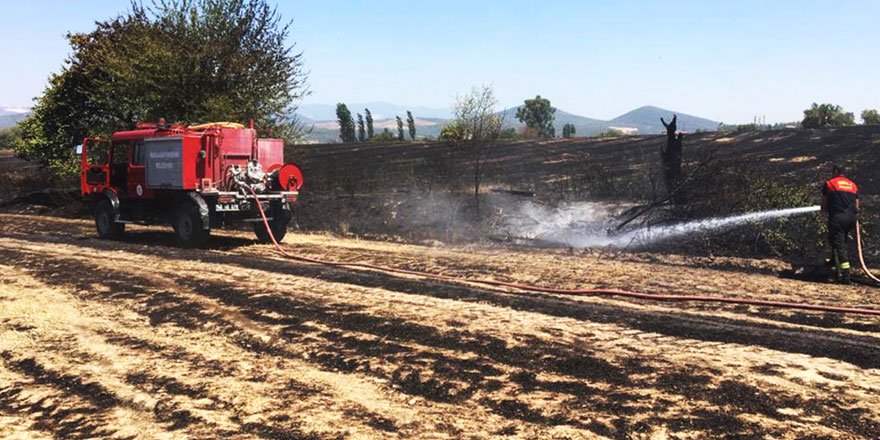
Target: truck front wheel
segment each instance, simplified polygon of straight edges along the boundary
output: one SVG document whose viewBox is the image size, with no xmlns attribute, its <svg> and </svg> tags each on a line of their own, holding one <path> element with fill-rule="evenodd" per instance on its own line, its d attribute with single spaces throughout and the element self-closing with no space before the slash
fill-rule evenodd
<svg viewBox="0 0 880 440">
<path fill-rule="evenodd" d="M 125 229 L 125 224 L 121 223 L 116 223 L 116 215 L 111 202 L 105 198 L 98 203 L 96 207 L 95 219 L 96 227 L 99 238 L 104 239 L 118 239 L 122 237 Z"/>
<path fill-rule="evenodd" d="M 187 248 L 194 248 L 202 246 L 208 240 L 210 233 L 210 229 L 204 229 L 198 208 L 193 203 L 181 203 L 177 209 L 172 224 L 178 244 L 182 247 Z"/>
<path fill-rule="evenodd" d="M 284 209 L 280 207 L 273 206 L 267 214 L 272 217 L 268 221 L 272 234 L 277 242 L 281 242 L 286 234 L 288 225 L 290 221 L 291 217 L 290 211 Z M 259 243 L 267 244 L 272 242 L 265 225 L 262 221 L 253 222 L 253 229 Z"/>
</svg>

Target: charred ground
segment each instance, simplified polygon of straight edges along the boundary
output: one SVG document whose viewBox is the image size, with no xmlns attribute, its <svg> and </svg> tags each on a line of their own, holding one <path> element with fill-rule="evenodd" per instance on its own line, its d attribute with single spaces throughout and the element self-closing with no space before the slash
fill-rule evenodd
<svg viewBox="0 0 880 440">
<path fill-rule="evenodd" d="M 444 143 L 327 145 L 292 146 L 288 151 L 288 159 L 300 162 L 309 177 L 296 222 L 303 230 L 321 230 L 408 240 L 434 239 L 449 242 L 506 238 L 496 226 L 502 222 L 510 196 L 494 194 L 493 190 L 518 190 L 535 193 L 534 202 L 551 207 L 564 202 L 594 201 L 645 205 L 664 196 L 660 158 L 663 135 L 601 139 L 588 138 L 542 141 L 518 141 L 496 145 L 485 168 L 480 221 L 474 221 L 471 166 L 463 149 Z M 657 209 L 643 220 L 651 222 L 672 222 L 780 208 L 819 204 L 819 184 L 828 178 L 829 164 L 839 163 L 849 167 L 849 176 L 860 184 L 865 209 L 861 220 L 869 235 L 878 219 L 872 207 L 880 202 L 877 196 L 880 132 L 876 126 L 815 130 L 786 130 L 687 134 L 684 139 L 684 172 L 693 178 L 684 188 L 689 200 L 684 205 Z M 822 223 L 816 215 L 719 233 L 700 234 L 649 249 L 664 253 L 687 253 L 695 255 L 771 256 L 799 262 L 815 259 L 822 250 Z M 873 247 L 867 250 L 868 258 L 875 263 L 878 256 Z"/>
</svg>

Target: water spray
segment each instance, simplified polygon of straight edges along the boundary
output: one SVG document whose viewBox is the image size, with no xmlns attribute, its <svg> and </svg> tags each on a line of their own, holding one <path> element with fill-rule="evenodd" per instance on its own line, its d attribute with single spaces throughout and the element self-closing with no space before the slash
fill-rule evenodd
<svg viewBox="0 0 880 440">
<path fill-rule="evenodd" d="M 816 212 L 820 211 L 820 206 L 813 206 L 763 211 L 726 217 L 717 217 L 674 224 L 646 226 L 616 234 L 609 225 L 611 220 L 607 215 L 603 218 L 597 218 L 597 207 L 592 204 L 583 204 L 578 207 L 569 207 L 550 213 L 531 210 L 530 215 L 535 221 L 535 226 L 525 231 L 525 235 L 544 241 L 553 242 L 576 248 L 627 247 L 633 245 L 646 245 L 661 242 L 668 239 L 700 232 L 722 230 L 746 224 L 780 218 Z"/>
<path fill-rule="evenodd" d="M 676 224 L 645 227 L 614 236 L 610 245 L 617 246 L 634 243 L 647 244 L 659 242 L 667 239 L 695 233 L 725 229 L 751 223 L 821 211 L 819 205 L 804 207 L 772 210 L 738 215 L 727 217 L 719 217 Z"/>
</svg>

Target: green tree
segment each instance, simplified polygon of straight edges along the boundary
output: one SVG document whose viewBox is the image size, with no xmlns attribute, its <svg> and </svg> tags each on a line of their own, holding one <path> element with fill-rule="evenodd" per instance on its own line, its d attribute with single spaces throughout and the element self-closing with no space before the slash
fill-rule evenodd
<svg viewBox="0 0 880 440">
<path fill-rule="evenodd" d="M 340 128 L 340 139 L 345 143 L 351 143 L 356 141 L 355 126 L 354 121 L 350 112 L 344 103 L 338 103 L 336 109 L 337 122 Z"/>
<path fill-rule="evenodd" d="M 11 149 L 20 137 L 19 130 L 16 126 L 7 128 L 0 129 L 0 150 Z"/>
<path fill-rule="evenodd" d="M 359 112 L 357 115 L 357 136 L 358 142 L 364 143 L 366 139 L 364 120 L 361 114 Z"/>
<path fill-rule="evenodd" d="M 131 4 L 131 10 L 115 18 L 97 23 L 95 29 L 88 33 L 67 34 L 72 53 L 60 72 L 51 76 L 45 91 L 37 101 L 32 114 L 21 124 L 22 138 L 16 145 L 17 155 L 47 164 L 58 170 L 76 169 L 70 150 L 87 134 L 106 135 L 115 130 L 132 128 L 136 122 L 158 120 L 161 116 L 170 121 L 197 122 L 224 120 L 244 121 L 253 118 L 257 124 L 289 138 L 300 133 L 292 117 L 295 104 L 306 92 L 302 56 L 289 45 L 289 25 L 265 0 L 226 0 L 156 1 L 147 9 L 137 0 Z"/>
<path fill-rule="evenodd" d="M 861 116 L 864 125 L 880 125 L 880 114 L 877 110 L 873 109 L 867 109 L 862 111 Z"/>
<path fill-rule="evenodd" d="M 464 127 L 459 121 L 454 121 L 450 123 L 443 126 L 439 136 L 439 140 L 446 141 L 457 142 L 462 142 L 465 138 L 466 129 Z"/>
<path fill-rule="evenodd" d="M 804 118 L 802 122 L 802 127 L 807 128 L 838 127 L 855 125 L 855 122 L 853 113 L 844 112 L 840 106 L 826 103 L 822 104 L 813 103 L 811 107 L 804 111 Z"/>
<path fill-rule="evenodd" d="M 576 133 L 576 129 L 573 123 L 566 123 L 563 127 L 563 132 L 562 134 L 563 138 L 573 138 Z"/>
<path fill-rule="evenodd" d="M 443 127 L 440 137 L 453 142 L 459 147 L 464 149 L 473 176 L 473 193 L 475 205 L 475 216 L 480 217 L 480 190 L 485 172 L 489 159 L 500 136 L 503 123 L 503 118 L 495 111 L 498 101 L 491 86 L 484 85 L 480 87 L 473 87 L 469 94 L 458 98 L 454 105 L 454 118 L 451 123 Z"/>
<path fill-rule="evenodd" d="M 369 109 L 365 109 L 365 114 L 367 134 L 367 140 L 372 140 L 374 136 L 374 131 L 373 118 L 371 113 Z"/>
<path fill-rule="evenodd" d="M 515 128 L 511 127 L 501 130 L 499 137 L 501 139 L 510 140 L 517 139 L 518 136 Z"/>
<path fill-rule="evenodd" d="M 527 127 L 535 131 L 540 138 L 550 138 L 555 137 L 555 131 L 554 122 L 556 109 L 551 106 L 549 100 L 538 95 L 533 99 L 528 99 L 524 101 L 524 105 L 517 109 L 516 116 L 519 121 L 526 124 Z"/>
<path fill-rule="evenodd" d="M 407 111 L 407 124 L 409 135 L 411 140 L 414 141 L 416 136 L 416 127 L 414 119 L 412 114 L 411 111 Z"/>
<path fill-rule="evenodd" d="M 404 139 L 404 134 L 403 121 L 400 116 L 396 116 L 396 120 L 398 133 L 397 141 L 403 141 Z"/>
<path fill-rule="evenodd" d="M 391 131 L 386 127 L 379 133 L 379 134 L 375 136 L 373 140 L 377 142 L 387 142 L 394 141 L 395 137 Z"/>
</svg>

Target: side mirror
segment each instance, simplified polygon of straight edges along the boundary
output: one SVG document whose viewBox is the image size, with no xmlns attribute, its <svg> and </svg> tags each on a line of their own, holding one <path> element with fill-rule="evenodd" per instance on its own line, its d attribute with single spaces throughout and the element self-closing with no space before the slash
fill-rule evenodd
<svg viewBox="0 0 880 440">
<path fill-rule="evenodd" d="M 82 155 L 83 147 L 83 146 L 84 145 L 80 144 L 75 147 L 75 154 L 79 156 Z"/>
</svg>

